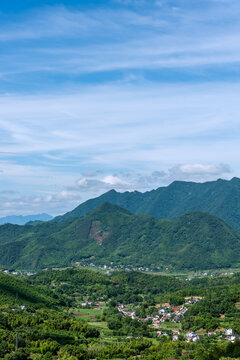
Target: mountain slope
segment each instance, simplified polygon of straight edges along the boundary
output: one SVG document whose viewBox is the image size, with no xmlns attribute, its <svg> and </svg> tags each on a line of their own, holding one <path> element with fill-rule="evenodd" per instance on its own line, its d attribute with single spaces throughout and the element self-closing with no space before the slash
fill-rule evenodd
<svg viewBox="0 0 240 360">
<path fill-rule="evenodd" d="M 240 179 L 234 178 L 229 181 L 220 179 L 212 182 L 200 183 L 176 181 L 166 187 L 161 187 L 157 189 L 143 193 L 137 192 L 132 192 L 118 193 L 114 189 L 96 198 L 87 201 L 80 205 L 72 211 L 65 214 L 54 219 L 54 221 L 60 222 L 72 217 L 78 217 L 84 215 L 105 201 L 115 204 L 127 209 L 135 214 L 148 214 L 158 219 L 175 219 L 189 211 L 202 211 L 218 217 L 226 222 L 237 231 L 240 231 Z"/>
<path fill-rule="evenodd" d="M 3 305 L 29 305 L 50 307 L 59 305 L 62 300 L 56 295 L 52 292 L 44 289 L 39 290 L 37 286 L 28 284 L 22 279 L 15 276 L 0 273 L 0 306 Z"/>
<path fill-rule="evenodd" d="M 24 225 L 29 222 L 32 221 L 48 221 L 53 219 L 54 218 L 50 215 L 43 213 L 42 214 L 30 215 L 22 216 L 24 215 L 13 215 L 0 218 L 0 225 L 7 224 L 7 223 L 19 225 Z"/>
<path fill-rule="evenodd" d="M 108 203 L 103 203 L 99 207 L 80 218 L 72 218 L 60 223 L 51 222 L 33 226 L 23 226 L 19 237 L 13 237 L 13 241 L 0 245 L 0 265 L 29 270 L 50 267 L 68 266 L 77 262 L 85 263 L 92 262 L 99 264 L 111 263 L 139 266 L 149 266 L 172 267 L 180 269 L 200 269 L 239 266 L 240 244 L 240 235 L 221 220 L 213 216 L 199 212 L 189 213 L 175 220 L 158 220 L 148 215 L 133 215 L 126 210 Z M 5 232 L 5 226 L 0 227 L 0 240 Z"/>
</svg>

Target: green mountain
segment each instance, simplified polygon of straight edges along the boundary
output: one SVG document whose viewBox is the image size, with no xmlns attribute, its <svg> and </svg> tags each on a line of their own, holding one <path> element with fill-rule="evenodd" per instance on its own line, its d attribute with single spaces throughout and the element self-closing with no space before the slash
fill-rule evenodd
<svg viewBox="0 0 240 360">
<path fill-rule="evenodd" d="M 13 268 L 24 269 L 40 269 L 48 267 L 59 267 L 72 265 L 76 262 L 102 264 L 111 263 L 138 266 L 172 267 L 178 269 L 200 269 L 238 266 L 240 251 L 240 235 L 221 220 L 208 214 L 199 212 L 188 213 L 175 220 L 158 220 L 148 215 L 133 215 L 129 211 L 108 203 L 104 203 L 85 216 L 77 218 L 70 218 L 63 222 L 58 223 L 54 222 L 43 223 L 35 226 L 27 226 L 5 225 L 0 227 L 0 265 Z"/>
<path fill-rule="evenodd" d="M 77 217 L 85 215 L 103 202 L 107 202 L 118 205 L 129 210 L 135 214 L 148 214 L 158 219 L 175 219 L 189 211 L 202 211 L 218 217 L 225 221 L 229 225 L 236 230 L 240 232 L 240 179 L 234 178 L 229 181 L 220 179 L 216 181 L 201 183 L 188 182 L 180 181 L 176 181 L 166 187 L 161 187 L 157 189 L 143 193 L 137 191 L 120 193 L 112 190 L 96 198 L 87 201 L 80 205 L 72 211 L 56 218 L 54 220 L 60 222 L 72 217 Z"/>
</svg>

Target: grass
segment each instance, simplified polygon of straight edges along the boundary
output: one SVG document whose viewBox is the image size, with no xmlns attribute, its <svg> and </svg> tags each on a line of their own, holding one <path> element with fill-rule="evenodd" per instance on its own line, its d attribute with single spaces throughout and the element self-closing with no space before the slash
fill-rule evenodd
<svg viewBox="0 0 240 360">
<path fill-rule="evenodd" d="M 82 309 L 78 309 L 78 312 L 84 315 L 92 315 L 96 316 L 97 315 L 101 315 L 102 313 L 102 309 L 98 310 L 99 309 L 90 309 L 80 308 Z"/>
<path fill-rule="evenodd" d="M 173 328 L 179 328 L 177 329 L 181 328 L 181 324 L 179 323 L 168 322 L 164 322 L 162 325 L 162 327 Z"/>
<path fill-rule="evenodd" d="M 92 320 L 92 318 L 87 316 L 76 316 L 76 319 L 79 320 L 88 322 Z"/>
<path fill-rule="evenodd" d="M 106 322 L 89 322 L 89 325 L 98 327 L 99 329 L 104 330 L 109 330 Z"/>
<path fill-rule="evenodd" d="M 85 321 L 90 322 L 95 320 L 97 315 L 102 315 L 103 309 L 104 308 L 97 310 L 99 309 L 89 309 L 83 308 L 79 309 L 79 308 L 72 313 L 75 315 L 76 319 Z"/>
</svg>

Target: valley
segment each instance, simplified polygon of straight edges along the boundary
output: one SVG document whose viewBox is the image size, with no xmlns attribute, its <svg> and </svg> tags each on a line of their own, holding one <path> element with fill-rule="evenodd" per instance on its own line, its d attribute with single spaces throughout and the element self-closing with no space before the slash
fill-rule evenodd
<svg viewBox="0 0 240 360">
<path fill-rule="evenodd" d="M 236 358 L 239 353 L 240 321 L 240 306 L 239 273 L 223 276 L 196 278 L 188 281 L 166 276 L 145 274 L 135 271 L 120 271 L 107 275 L 100 272 L 86 269 L 69 268 L 60 270 L 46 270 L 33 275 L 22 277 L 12 275 L 0 274 L 0 357 L 4 359 L 89 359 L 134 359 L 136 356 L 141 359 L 175 359 L 219 359 Z"/>
<path fill-rule="evenodd" d="M 201 209 L 186 209 L 185 213 L 172 218 L 160 219 L 149 214 L 136 214 L 121 206 L 105 201 L 90 210 L 89 205 L 98 203 L 99 197 L 77 207 L 72 213 L 44 222 L 34 221 L 23 225 L 5 224 L 0 227 L 0 358 L 6 360 L 16 359 L 29 360 L 71 360 L 140 359 L 153 360 L 164 359 L 201 360 L 236 359 L 240 357 L 240 234 L 235 226 L 212 214 L 210 204 L 204 213 Z M 181 182 L 158 191 L 168 193 L 169 202 L 175 197 L 176 185 L 179 199 L 186 195 L 184 191 L 196 185 Z M 128 199 L 126 204 L 136 204 L 139 193 L 125 193 L 118 195 L 113 191 L 102 196 Z M 214 182 L 216 194 L 219 186 L 236 187 L 237 179 L 226 182 Z M 202 183 L 203 193 L 214 185 Z M 84 208 L 89 210 L 85 215 L 79 211 Z M 142 204 L 146 203 L 144 197 L 142 193 Z M 173 190 L 169 196 L 169 188 Z M 134 198 L 131 203 L 129 196 Z"/>
</svg>

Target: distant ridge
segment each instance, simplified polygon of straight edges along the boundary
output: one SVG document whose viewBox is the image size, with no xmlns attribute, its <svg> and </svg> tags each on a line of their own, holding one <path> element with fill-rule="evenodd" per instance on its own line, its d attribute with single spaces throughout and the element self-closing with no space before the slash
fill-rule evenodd
<svg viewBox="0 0 240 360">
<path fill-rule="evenodd" d="M 159 188 L 154 190 L 143 193 L 137 191 L 120 193 L 114 190 L 111 190 L 96 198 L 87 201 L 81 204 L 73 210 L 61 216 L 56 217 L 53 221 L 62 222 L 69 218 L 82 216 L 98 206 L 103 202 L 107 202 L 118 205 L 126 209 L 135 214 L 148 214 L 158 219 L 175 219 L 189 211 L 202 211 L 218 217 L 223 220 L 235 230 L 240 231 L 240 179 L 235 177 L 231 181 L 219 179 L 215 181 L 200 183 L 180 181 L 175 181 L 168 186 Z"/>
<path fill-rule="evenodd" d="M 49 221 L 53 219 L 54 218 L 50 215 L 45 213 L 40 213 L 42 214 L 28 215 L 25 216 L 21 215 L 13 215 L 0 218 L 0 225 L 7 224 L 7 223 L 19 225 L 24 225 L 29 222 L 38 221 Z"/>
</svg>

